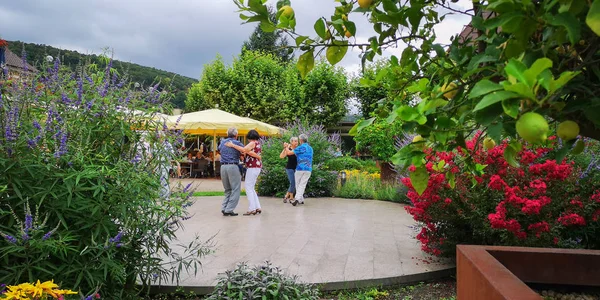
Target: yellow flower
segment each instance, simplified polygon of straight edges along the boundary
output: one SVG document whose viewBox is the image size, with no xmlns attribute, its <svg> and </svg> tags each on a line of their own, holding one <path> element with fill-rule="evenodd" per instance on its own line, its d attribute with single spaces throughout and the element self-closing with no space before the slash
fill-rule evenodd
<svg viewBox="0 0 600 300">
<path fill-rule="evenodd" d="M 49 291 L 59 287 L 59 286 L 52 281 L 47 281 L 43 283 L 40 283 L 39 279 L 36 284 L 36 287 L 43 289 L 45 291 Z"/>
<path fill-rule="evenodd" d="M 67 290 L 66 289 L 62 290 L 55 290 L 56 293 L 60 296 L 60 295 L 64 295 L 77 294 L 77 293 L 71 290 Z"/>
</svg>

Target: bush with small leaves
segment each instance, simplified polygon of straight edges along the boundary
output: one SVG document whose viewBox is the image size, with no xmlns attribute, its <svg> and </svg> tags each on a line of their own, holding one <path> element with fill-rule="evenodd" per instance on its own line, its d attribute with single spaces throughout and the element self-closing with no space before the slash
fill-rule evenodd
<svg viewBox="0 0 600 300">
<path fill-rule="evenodd" d="M 270 300 L 283 299 L 319 299 L 319 290 L 313 285 L 299 282 L 299 277 L 295 275 L 291 276 L 285 275 L 281 269 L 272 265 L 268 260 L 263 264 L 251 267 L 245 263 L 241 263 L 233 270 L 228 271 L 220 278 L 213 292 L 208 299 L 266 299 Z"/>
</svg>

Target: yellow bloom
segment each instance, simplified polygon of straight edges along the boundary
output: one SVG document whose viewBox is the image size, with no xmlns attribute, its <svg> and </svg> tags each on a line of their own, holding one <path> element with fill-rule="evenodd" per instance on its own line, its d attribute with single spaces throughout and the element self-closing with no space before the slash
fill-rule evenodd
<svg viewBox="0 0 600 300">
<path fill-rule="evenodd" d="M 77 293 L 71 290 L 68 290 L 65 289 L 61 290 L 56 290 L 56 292 L 59 296 L 62 295 L 66 295 L 77 294 Z"/>
<path fill-rule="evenodd" d="M 47 281 L 43 283 L 40 283 L 39 279 L 36 284 L 36 287 L 43 289 L 45 291 L 49 291 L 53 289 L 60 287 L 52 281 Z"/>
</svg>

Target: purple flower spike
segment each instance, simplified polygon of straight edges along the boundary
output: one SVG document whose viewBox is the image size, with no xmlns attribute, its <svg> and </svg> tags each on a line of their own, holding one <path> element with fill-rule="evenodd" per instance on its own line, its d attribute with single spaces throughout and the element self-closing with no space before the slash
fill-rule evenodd
<svg viewBox="0 0 600 300">
<path fill-rule="evenodd" d="M 27 214 L 25 218 L 25 226 L 24 230 L 26 234 L 27 233 L 32 229 L 33 225 L 33 219 L 32 215 L 28 214 Z"/>
</svg>

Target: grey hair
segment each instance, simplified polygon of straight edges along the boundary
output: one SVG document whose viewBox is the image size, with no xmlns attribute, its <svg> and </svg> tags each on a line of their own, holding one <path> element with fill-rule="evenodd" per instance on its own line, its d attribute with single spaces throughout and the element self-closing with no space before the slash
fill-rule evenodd
<svg viewBox="0 0 600 300">
<path fill-rule="evenodd" d="M 298 141 L 298 137 L 291 137 L 290 140 L 290 142 L 297 141 Z"/>
<path fill-rule="evenodd" d="M 308 142 L 308 136 L 305 134 L 300 134 L 299 136 L 299 140 L 303 142 L 304 143 Z"/>
<path fill-rule="evenodd" d="M 234 137 L 238 135 L 238 131 L 237 128 L 233 127 L 229 128 L 227 132 L 229 138 L 230 137 Z"/>
</svg>

